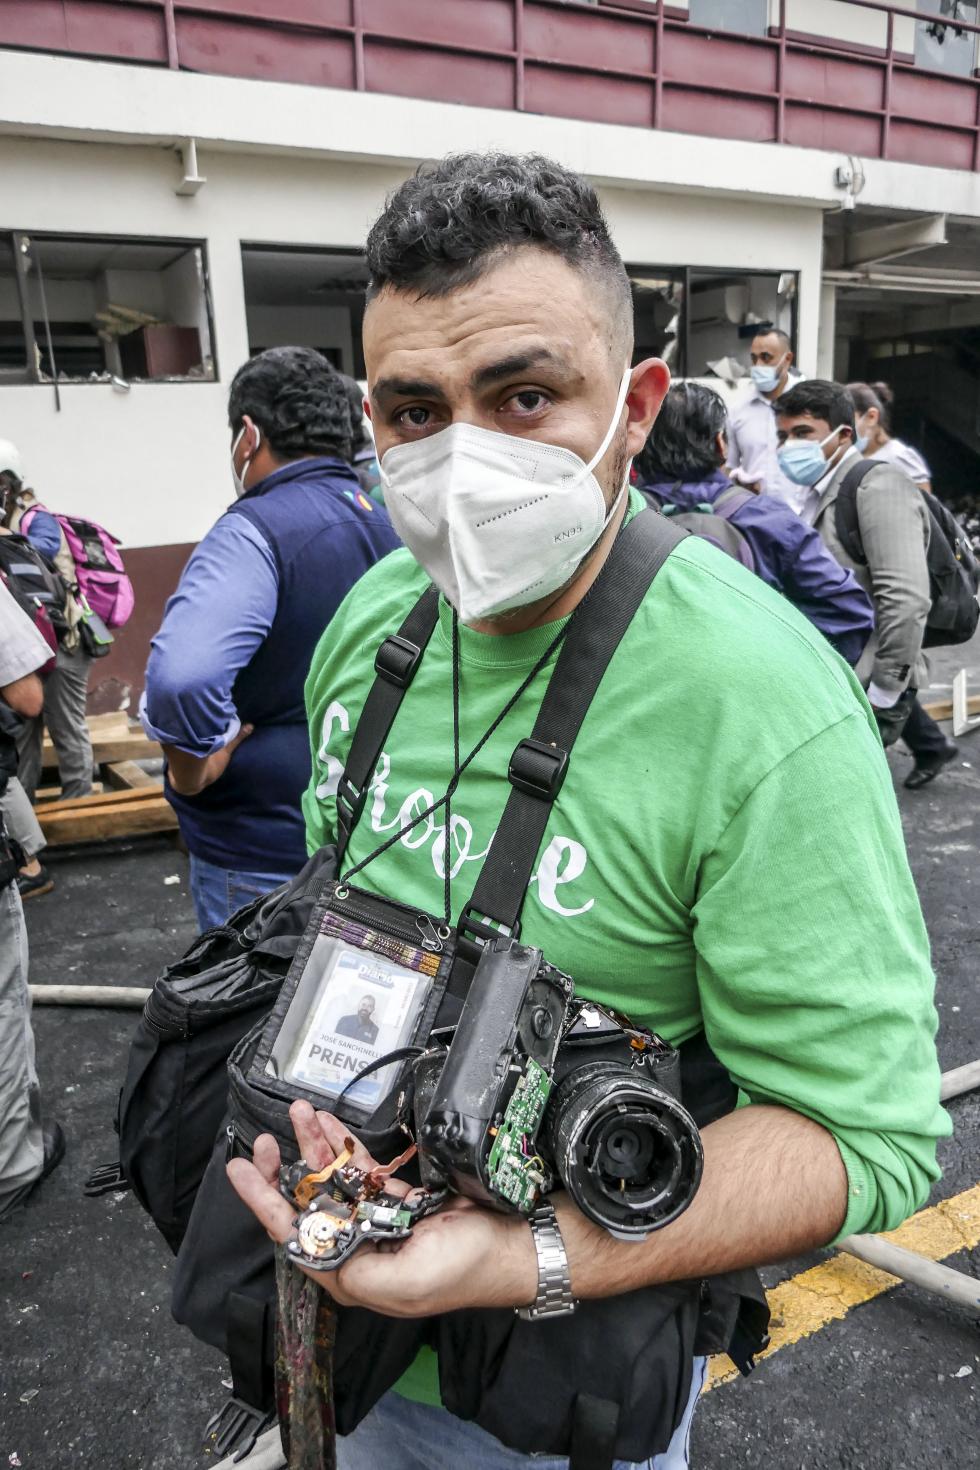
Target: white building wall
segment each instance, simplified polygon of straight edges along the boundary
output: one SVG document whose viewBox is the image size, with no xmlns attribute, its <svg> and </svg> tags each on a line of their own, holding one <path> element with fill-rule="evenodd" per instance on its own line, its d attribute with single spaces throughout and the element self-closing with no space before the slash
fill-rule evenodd
<svg viewBox="0 0 980 1470">
<path fill-rule="evenodd" d="M 200 149 L 199 166 L 209 181 L 194 198 L 175 195 L 179 174 L 176 156 L 169 148 L 0 137 L 1 228 L 204 240 L 208 255 L 219 382 L 135 383 L 124 393 L 106 383 L 61 384 L 61 413 L 56 412 L 52 385 L 0 386 L 0 434 L 20 444 L 31 482 L 60 510 L 86 512 L 106 524 L 131 547 L 197 541 L 229 501 L 227 386 L 249 347 L 241 263 L 241 242 L 359 248 L 386 195 L 407 173 L 407 167 Z M 813 208 L 602 185 L 601 194 L 619 249 L 630 262 L 801 272 L 800 357 L 811 372 L 815 363 L 819 299 L 821 213 Z M 322 307 L 323 315 L 285 323 L 296 340 L 315 340 L 334 314 Z M 252 342 L 272 341 L 273 307 L 251 311 Z"/>
</svg>

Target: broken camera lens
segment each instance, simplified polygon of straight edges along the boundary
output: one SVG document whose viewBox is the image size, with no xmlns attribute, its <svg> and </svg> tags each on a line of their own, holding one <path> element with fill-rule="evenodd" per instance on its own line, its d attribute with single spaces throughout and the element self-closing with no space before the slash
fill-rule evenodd
<svg viewBox="0 0 980 1470">
<path fill-rule="evenodd" d="M 638 1238 L 669 1223 L 686 1209 L 695 1195 L 702 1173 L 703 1153 L 696 1125 L 680 1103 L 643 1073 L 643 1068 L 609 1061 L 593 1061 L 570 1071 L 553 1092 L 546 1117 L 550 1150 L 565 1188 L 584 1214 L 617 1237 Z"/>
</svg>

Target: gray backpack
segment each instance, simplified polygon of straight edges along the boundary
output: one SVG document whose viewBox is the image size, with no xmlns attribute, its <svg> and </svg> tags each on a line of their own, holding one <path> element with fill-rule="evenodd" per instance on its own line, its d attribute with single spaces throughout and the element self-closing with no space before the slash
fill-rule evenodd
<svg viewBox="0 0 980 1470">
<path fill-rule="evenodd" d="M 731 521 L 731 517 L 754 497 L 752 492 L 733 485 L 713 502 L 702 502 L 692 508 L 675 505 L 662 490 L 645 489 L 644 494 L 653 506 L 670 518 L 673 524 L 711 543 L 753 572 L 757 570 L 754 554 L 746 537 Z M 675 490 L 681 485 L 678 481 Z"/>
</svg>

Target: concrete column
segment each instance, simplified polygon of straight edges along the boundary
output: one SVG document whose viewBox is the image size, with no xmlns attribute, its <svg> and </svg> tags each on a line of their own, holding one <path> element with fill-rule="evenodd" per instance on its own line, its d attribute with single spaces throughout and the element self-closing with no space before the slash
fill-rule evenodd
<svg viewBox="0 0 980 1470">
<path fill-rule="evenodd" d="M 833 284 L 821 283 L 817 363 L 817 376 L 822 379 L 833 379 L 835 375 L 836 307 L 837 288 Z"/>
</svg>

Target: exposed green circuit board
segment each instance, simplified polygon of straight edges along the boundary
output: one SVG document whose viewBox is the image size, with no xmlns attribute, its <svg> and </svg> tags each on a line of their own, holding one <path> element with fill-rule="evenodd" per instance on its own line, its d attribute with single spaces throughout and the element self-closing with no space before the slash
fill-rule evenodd
<svg viewBox="0 0 980 1470">
<path fill-rule="evenodd" d="M 488 1183 L 493 1190 L 523 1213 L 528 1213 L 534 1209 L 544 1188 L 550 1183 L 550 1177 L 540 1158 L 534 1155 L 532 1142 L 542 1118 L 551 1088 L 551 1081 L 547 1073 L 538 1063 L 529 1059 L 510 1099 L 490 1150 L 487 1166 Z M 528 1140 L 526 1153 L 522 1142 Z"/>
</svg>

